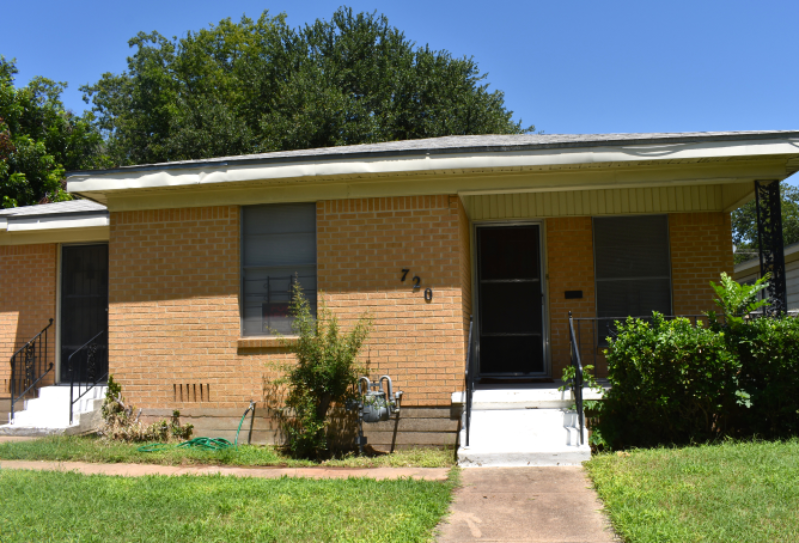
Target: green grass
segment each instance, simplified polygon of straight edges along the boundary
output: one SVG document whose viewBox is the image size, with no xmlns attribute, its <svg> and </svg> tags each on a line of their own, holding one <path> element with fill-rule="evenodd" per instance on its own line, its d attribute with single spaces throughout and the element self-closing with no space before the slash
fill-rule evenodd
<svg viewBox="0 0 799 543">
<path fill-rule="evenodd" d="M 753 543 L 799 541 L 799 438 L 786 442 L 744 442 L 671 449 L 637 450 L 630 453 L 602 454 L 594 457 L 586 466 L 607 509 L 616 530 L 627 543 L 712 542 Z"/>
<path fill-rule="evenodd" d="M 403 479 L 390 481 L 376 481 L 371 479 L 319 480 L 291 478 L 267 479 L 208 476 L 165 477 L 161 476 L 132 477 L 88 476 L 72 472 L 0 470 L 3 504 L 0 510 L 0 538 L 4 543 L 29 542 L 170 542 L 411 542 L 431 541 L 435 526 L 446 513 L 454 484 Z"/>
<path fill-rule="evenodd" d="M 383 455 L 360 457 L 353 455 L 320 463 L 294 459 L 281 454 L 272 447 L 241 445 L 236 449 L 213 452 L 173 447 L 163 451 L 148 453 L 137 452 L 139 444 L 130 444 L 88 437 L 66 436 L 53 436 L 35 440 L 0 444 L 0 459 L 19 460 L 76 461 L 98 463 L 141 463 L 165 465 L 207 464 L 212 465 L 267 466 L 283 465 L 291 467 L 304 467 L 320 465 L 331 467 L 451 467 L 454 462 L 453 450 L 423 449 L 406 450 Z"/>
</svg>

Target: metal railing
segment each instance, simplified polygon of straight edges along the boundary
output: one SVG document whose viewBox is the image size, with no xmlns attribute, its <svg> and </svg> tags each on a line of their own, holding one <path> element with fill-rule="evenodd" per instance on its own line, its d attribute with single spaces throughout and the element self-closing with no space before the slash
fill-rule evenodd
<svg viewBox="0 0 799 543">
<path fill-rule="evenodd" d="M 107 378 L 109 371 L 107 370 L 101 375 L 97 375 L 99 358 L 107 355 L 107 346 L 103 343 L 95 341 L 106 332 L 101 331 L 76 350 L 69 356 L 67 364 L 70 377 L 70 396 L 69 419 L 70 426 L 73 422 L 74 405 L 91 390 L 98 384 Z M 73 360 L 76 355 L 84 350 L 86 354 L 86 359 L 79 369 L 76 369 Z"/>
<path fill-rule="evenodd" d="M 470 316 L 470 320 L 465 369 L 465 444 L 468 448 L 470 440 L 470 432 L 471 412 L 476 368 L 473 368 L 473 330 L 474 324 L 473 317 Z"/>
<path fill-rule="evenodd" d="M 54 364 L 47 361 L 48 351 L 48 330 L 53 324 L 53 319 L 49 319 L 49 324 L 35 336 L 13 354 L 10 360 L 11 366 L 11 377 L 10 390 L 11 394 L 10 411 L 10 421 L 14 420 L 14 407 L 17 401 L 21 400 L 29 393 L 38 389 L 38 385 L 47 373 L 53 370 Z"/>
<path fill-rule="evenodd" d="M 580 436 L 580 445 L 584 445 L 584 436 L 585 418 L 583 406 L 583 380 L 584 378 L 578 343 L 575 335 L 573 317 L 571 312 L 569 312 L 570 355 L 571 360 L 571 364 L 575 370 L 571 385 L 576 404 L 579 424 Z"/>
</svg>

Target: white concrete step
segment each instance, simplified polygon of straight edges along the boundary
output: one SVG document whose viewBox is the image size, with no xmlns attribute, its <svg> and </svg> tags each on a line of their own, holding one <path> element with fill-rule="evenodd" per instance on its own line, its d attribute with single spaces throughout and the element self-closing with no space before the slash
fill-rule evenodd
<svg viewBox="0 0 799 543">
<path fill-rule="evenodd" d="M 466 446 L 466 432 L 464 424 L 459 437 L 458 464 L 463 467 L 507 467 L 577 465 L 590 459 L 587 431 L 583 434 L 584 444 L 580 445 L 579 425 L 576 412 L 561 408 L 503 409 L 474 409 L 471 414 L 470 443 Z"/>
<path fill-rule="evenodd" d="M 38 392 L 38 397 L 24 402 L 24 410 L 15 413 L 14 420 L 5 425 L 0 425 L 0 435 L 44 435 L 58 433 L 78 433 L 90 423 L 95 424 L 107 390 L 107 386 L 96 386 L 75 403 L 73 410 L 73 423 L 69 423 L 70 387 L 66 386 L 50 386 L 41 388 Z"/>
<path fill-rule="evenodd" d="M 573 408 L 575 401 L 571 390 L 563 391 L 557 390 L 561 383 L 539 383 L 519 385 L 519 384 L 505 384 L 479 385 L 474 393 L 472 401 L 472 409 L 477 410 L 537 409 L 549 409 L 553 408 L 564 409 Z M 583 388 L 583 400 L 598 400 L 602 399 L 602 394 L 587 388 Z M 452 404 L 463 404 L 465 392 L 454 392 L 452 396 Z"/>
</svg>

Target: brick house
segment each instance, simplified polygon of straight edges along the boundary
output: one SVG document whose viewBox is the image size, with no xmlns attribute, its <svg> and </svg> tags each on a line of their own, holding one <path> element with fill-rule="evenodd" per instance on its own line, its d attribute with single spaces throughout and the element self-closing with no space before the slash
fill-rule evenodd
<svg viewBox="0 0 799 543">
<path fill-rule="evenodd" d="M 733 271 L 730 212 L 755 196 L 755 182 L 781 181 L 799 169 L 797 131 L 669 134 L 464 136 L 187 161 L 69 174 L 68 191 L 84 200 L 4 211 L 0 215 L 0 347 L 3 361 L 54 318 L 47 355 L 54 368 L 41 383 L 68 383 L 67 357 L 98 331 L 109 369 L 128 397 L 148 417 L 163 416 L 178 408 L 203 434 L 228 435 L 249 401 L 264 402 L 265 386 L 276 363 L 292 358 L 273 332 L 290 333 L 286 307 L 291 277 L 297 277 L 312 301 L 323 300 L 346 324 L 368 310 L 375 324 L 363 356 L 373 375 L 389 374 L 404 394 L 401 419 L 370 426 L 369 441 L 377 446 L 450 445 L 457 441 L 470 316 L 474 315 L 480 386 L 496 391 L 544 389 L 551 396 L 569 359 L 568 313 L 585 320 L 649 314 L 655 309 L 669 315 L 698 315 L 714 307 L 708 282 Z M 587 320 L 579 342 L 584 359 L 596 354 L 602 343 Z M 252 425 L 251 440 L 265 442 L 274 436 L 262 409 Z M 0 383 L 10 388 L 10 365 L 0 364 Z M 598 358 L 599 377 L 607 371 Z"/>
</svg>

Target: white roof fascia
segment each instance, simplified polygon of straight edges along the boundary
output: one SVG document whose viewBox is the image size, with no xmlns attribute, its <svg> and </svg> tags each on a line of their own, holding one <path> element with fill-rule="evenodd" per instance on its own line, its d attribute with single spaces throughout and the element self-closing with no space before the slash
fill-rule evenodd
<svg viewBox="0 0 799 543">
<path fill-rule="evenodd" d="M 10 232 L 36 231 L 47 230 L 57 230 L 70 228 L 84 228 L 102 226 L 109 226 L 110 222 L 108 213 L 101 214 L 81 214 L 77 216 L 62 215 L 24 216 L 13 217 L 8 223 L 6 230 Z"/>
<path fill-rule="evenodd" d="M 0 231 L 6 231 L 7 227 L 7 217 L 3 216 L 0 216 Z"/>
<path fill-rule="evenodd" d="M 760 267 L 760 263 L 759 258 L 754 258 L 735 265 L 734 269 L 734 273 L 737 277 L 744 273 L 755 271 L 759 273 Z M 795 260 L 799 260 L 799 243 L 794 243 L 784 248 L 784 256 L 786 263 Z"/>
<path fill-rule="evenodd" d="M 767 140 L 692 142 L 646 145 L 606 146 L 518 151 L 447 154 L 412 153 L 391 157 L 361 158 L 347 157 L 307 159 L 290 162 L 268 162 L 236 166 L 234 161 L 219 164 L 154 166 L 141 170 L 102 172 L 95 174 L 84 172 L 73 174 L 68 179 L 68 193 L 116 192 L 128 189 L 148 189 L 168 187 L 216 185 L 224 183 L 371 174 L 381 174 L 459 170 L 478 170 L 544 166 L 560 166 L 651 161 L 697 160 L 701 159 L 785 155 L 799 156 L 799 139 L 787 137 Z"/>
</svg>

